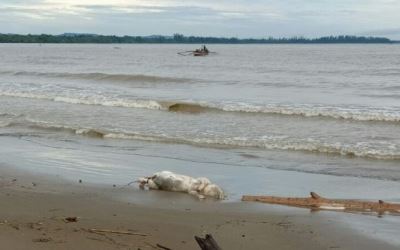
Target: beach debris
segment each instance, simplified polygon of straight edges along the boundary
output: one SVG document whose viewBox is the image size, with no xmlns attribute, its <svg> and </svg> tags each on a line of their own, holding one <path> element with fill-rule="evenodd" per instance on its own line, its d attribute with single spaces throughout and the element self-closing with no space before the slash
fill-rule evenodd
<svg viewBox="0 0 400 250">
<path fill-rule="evenodd" d="M 195 239 L 198 244 L 202 250 L 221 250 L 221 249 L 211 234 L 206 234 L 205 238 L 200 238 L 202 237 L 195 236 Z"/>
<path fill-rule="evenodd" d="M 44 243 L 52 241 L 52 238 L 38 238 L 36 239 L 31 240 L 34 242 L 40 243 Z"/>
<path fill-rule="evenodd" d="M 82 183 L 82 181 L 83 180 L 79 179 L 79 183 Z"/>
<path fill-rule="evenodd" d="M 28 228 L 32 229 L 41 230 L 43 225 L 43 222 L 30 222 L 26 224 Z"/>
<path fill-rule="evenodd" d="M 11 224 L 13 223 L 10 224 L 8 225 L 16 230 L 20 230 L 20 226 L 17 224 Z"/>
<path fill-rule="evenodd" d="M 121 234 L 127 235 L 142 236 L 148 236 L 147 234 L 131 232 L 129 231 L 119 231 L 115 230 L 101 229 L 83 229 L 81 230 L 87 231 L 93 233 L 104 233 Z"/>
<path fill-rule="evenodd" d="M 171 250 L 173 249 L 169 248 L 157 243 L 156 246 L 159 248 L 166 250 Z"/>
<path fill-rule="evenodd" d="M 147 187 L 151 190 L 160 190 L 176 192 L 181 192 L 190 194 L 196 196 L 200 199 L 204 199 L 205 197 L 209 197 L 217 199 L 224 199 L 225 197 L 224 193 L 220 187 L 215 184 L 212 184 L 210 180 L 204 177 L 196 178 L 184 175 L 177 174 L 169 171 L 164 171 L 156 173 L 150 177 L 145 177 L 141 178 L 137 181 L 141 189 Z"/>
<path fill-rule="evenodd" d="M 7 187 L 15 185 L 17 181 L 17 179 L 13 179 L 10 181 L 6 181 L 5 182 L 4 177 L 0 177 L 1 181 L 0 183 L 0 187 Z"/>
<path fill-rule="evenodd" d="M 315 192 L 311 192 L 310 197 L 304 198 L 281 197 L 273 196 L 254 196 L 246 195 L 242 196 L 242 201 L 248 201 L 283 205 L 306 208 L 309 208 L 313 210 L 328 210 L 333 211 L 356 212 L 372 212 L 380 214 L 378 215 L 387 214 L 393 214 L 400 215 L 400 204 L 392 203 L 388 203 L 381 200 L 377 202 L 370 201 L 366 201 L 351 199 L 330 199 L 322 197 Z"/>
<path fill-rule="evenodd" d="M 63 219 L 65 223 L 66 221 L 66 223 L 77 222 L 78 220 L 78 218 L 76 217 L 67 217 Z"/>
<path fill-rule="evenodd" d="M 0 225 L 3 225 L 8 226 L 16 230 L 20 230 L 20 225 L 15 223 L 10 222 L 6 220 L 4 220 L 0 222 Z"/>
</svg>

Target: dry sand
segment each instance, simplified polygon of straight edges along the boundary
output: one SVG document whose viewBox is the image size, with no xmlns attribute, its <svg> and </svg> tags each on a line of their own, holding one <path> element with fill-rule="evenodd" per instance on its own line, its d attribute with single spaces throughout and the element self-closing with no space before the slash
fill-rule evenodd
<svg viewBox="0 0 400 250">
<path fill-rule="evenodd" d="M 185 195 L 154 191 L 140 192 L 130 187 L 122 189 L 118 187 L 94 187 L 78 181 L 74 184 L 55 177 L 34 176 L 14 169 L 3 167 L 0 172 L 0 249 L 154 249 L 180 249 L 200 249 L 195 242 L 194 235 L 203 236 L 207 233 L 211 233 L 223 249 L 392 249 L 396 248 L 367 238 L 339 227 L 333 222 L 319 222 L 311 218 L 308 212 L 303 210 L 299 213 L 269 212 L 261 211 L 268 206 L 263 204 L 237 203 L 201 202 Z M 120 199 L 121 194 L 156 199 L 161 196 L 165 198 L 146 204 L 139 204 Z M 89 229 L 108 230 L 131 233 L 94 232 Z M 77 216 L 77 222 L 65 222 L 65 217 Z M 258 209 L 248 209 L 254 206 Z M 186 202 L 173 202 L 182 200 Z"/>
</svg>

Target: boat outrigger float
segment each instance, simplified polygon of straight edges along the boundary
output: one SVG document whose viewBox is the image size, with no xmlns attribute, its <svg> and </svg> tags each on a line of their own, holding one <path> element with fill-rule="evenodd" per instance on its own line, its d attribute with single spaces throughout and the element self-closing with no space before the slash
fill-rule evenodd
<svg viewBox="0 0 400 250">
<path fill-rule="evenodd" d="M 191 56 L 189 55 L 198 56 L 206 56 L 212 53 L 217 53 L 215 52 L 210 52 L 204 44 L 200 49 L 197 49 L 193 51 L 190 51 L 178 52 L 179 55 L 186 56 Z"/>
</svg>

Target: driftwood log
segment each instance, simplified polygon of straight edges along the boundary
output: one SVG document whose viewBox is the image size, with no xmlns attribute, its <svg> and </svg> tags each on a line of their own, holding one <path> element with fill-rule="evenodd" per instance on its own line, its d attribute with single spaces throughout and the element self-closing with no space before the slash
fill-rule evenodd
<svg viewBox="0 0 400 250">
<path fill-rule="evenodd" d="M 207 234 L 205 238 L 201 238 L 197 236 L 195 236 L 195 239 L 202 250 L 221 250 L 221 249 L 218 245 L 214 238 L 209 234 Z"/>
<path fill-rule="evenodd" d="M 293 198 L 287 197 L 265 196 L 252 196 L 246 195 L 242 197 L 242 201 L 251 201 L 258 202 L 291 206 L 297 207 L 308 208 L 316 210 L 330 210 L 350 212 L 375 212 L 379 214 L 383 214 L 386 213 L 391 214 L 400 215 L 400 204 L 392 203 L 388 203 L 381 200 L 376 202 L 368 201 L 355 200 L 345 199 L 330 199 L 324 198 L 313 192 L 311 192 L 310 197 L 306 198 Z"/>
</svg>

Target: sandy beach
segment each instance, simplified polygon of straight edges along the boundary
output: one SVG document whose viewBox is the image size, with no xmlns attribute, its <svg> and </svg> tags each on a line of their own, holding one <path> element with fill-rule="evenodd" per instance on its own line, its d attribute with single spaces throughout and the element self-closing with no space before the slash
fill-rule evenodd
<svg viewBox="0 0 400 250">
<path fill-rule="evenodd" d="M 314 216 L 308 211 L 300 209 L 285 209 L 281 207 L 246 203 L 224 203 L 209 201 L 201 202 L 187 195 L 156 191 L 138 191 L 128 187 L 97 187 L 80 182 L 73 183 L 54 176 L 38 176 L 3 166 L 0 173 L 1 180 L 0 197 L 1 202 L 0 215 L 0 240 L 2 249 L 200 249 L 195 242 L 194 235 L 203 236 L 208 233 L 212 234 L 223 249 L 396 249 L 398 247 L 364 237 L 356 232 L 339 225 L 334 219 L 338 214 L 333 212 L 331 218 Z M 116 199 L 121 194 L 145 199 L 150 197 L 158 201 L 147 205 L 137 204 Z M 77 222 L 66 222 L 67 217 L 77 217 Z"/>
</svg>

